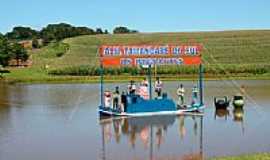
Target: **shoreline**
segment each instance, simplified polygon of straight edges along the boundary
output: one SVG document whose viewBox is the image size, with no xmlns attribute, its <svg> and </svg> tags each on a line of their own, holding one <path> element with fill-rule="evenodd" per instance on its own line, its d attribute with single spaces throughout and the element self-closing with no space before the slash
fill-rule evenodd
<svg viewBox="0 0 270 160">
<path fill-rule="evenodd" d="M 100 81 L 100 77 L 98 76 L 47 76 L 45 77 L 22 77 L 18 78 L 10 77 L 5 77 L 1 79 L 0 78 L 0 83 L 15 84 L 21 83 L 24 84 L 57 84 L 66 83 L 70 84 L 83 83 L 99 83 Z M 205 82 L 206 81 L 231 80 L 270 80 L 270 75 L 259 75 L 249 76 L 251 75 L 245 76 L 236 76 L 226 77 L 220 78 L 221 75 L 216 76 L 212 75 L 204 77 Z M 131 80 L 140 81 L 144 77 L 146 76 L 130 76 L 121 75 L 117 76 L 105 76 L 104 78 L 104 82 L 107 83 L 111 83 L 128 82 Z M 181 77 L 178 75 L 174 76 L 170 75 L 169 76 L 165 75 L 160 75 L 159 77 L 164 81 L 191 81 L 198 80 L 197 75 L 185 75 Z M 154 80 L 155 78 L 153 75 L 152 79 Z"/>
</svg>

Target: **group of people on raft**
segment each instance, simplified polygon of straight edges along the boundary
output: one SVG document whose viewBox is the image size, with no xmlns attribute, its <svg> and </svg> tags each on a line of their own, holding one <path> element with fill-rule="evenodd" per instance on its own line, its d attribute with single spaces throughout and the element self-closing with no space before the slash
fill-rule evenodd
<svg viewBox="0 0 270 160">
<path fill-rule="evenodd" d="M 120 95 L 119 86 L 115 86 L 115 90 L 111 95 L 111 92 L 105 92 L 105 107 L 107 107 L 111 108 L 111 100 L 112 102 L 112 108 L 116 110 L 125 111 L 126 109 L 127 99 L 127 95 L 138 95 L 144 99 L 149 99 L 149 84 L 146 78 L 144 78 L 137 89 L 136 83 L 132 79 L 128 85 L 128 93 L 124 92 L 124 90 Z M 176 92 L 178 99 L 177 105 L 180 106 L 185 106 L 185 89 L 182 83 L 178 87 Z M 162 98 L 163 84 L 159 77 L 157 77 L 154 86 L 154 90 L 156 94 L 156 99 L 158 99 Z M 199 91 L 196 85 L 192 88 L 192 104 L 197 103 L 198 101 L 198 93 Z"/>
</svg>

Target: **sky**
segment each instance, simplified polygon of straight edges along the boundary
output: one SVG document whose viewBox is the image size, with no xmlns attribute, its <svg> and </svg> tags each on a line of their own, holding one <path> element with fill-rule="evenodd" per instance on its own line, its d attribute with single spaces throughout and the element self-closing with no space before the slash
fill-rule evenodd
<svg viewBox="0 0 270 160">
<path fill-rule="evenodd" d="M 213 31 L 228 30 L 251 29 L 270 29 L 270 0 L 168 0 L 164 1 L 154 0 L 0 0 L 0 32 L 5 33 L 11 31 L 14 26 L 28 26 L 33 28 L 39 30 L 49 24 L 63 22 L 78 26 L 86 26 L 92 28 L 100 27 L 112 31 L 115 26 L 126 26 L 131 29 L 135 29 L 141 32 L 170 32 L 193 31 Z"/>
</svg>

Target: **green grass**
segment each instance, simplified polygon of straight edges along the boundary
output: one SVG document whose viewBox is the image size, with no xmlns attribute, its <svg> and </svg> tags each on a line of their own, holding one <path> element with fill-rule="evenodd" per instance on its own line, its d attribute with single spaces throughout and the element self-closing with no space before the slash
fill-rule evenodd
<svg viewBox="0 0 270 160">
<path fill-rule="evenodd" d="M 65 57 L 66 57 L 70 50 L 69 45 L 68 43 L 58 42 L 60 43 L 52 43 L 45 47 L 39 50 L 34 50 L 29 52 L 32 56 L 33 62 L 33 66 L 29 69 L 35 68 L 33 69 L 38 68 L 42 69 L 43 66 L 43 70 L 46 65 L 47 65 L 50 67 L 63 67 L 60 65 L 64 63 L 62 62 L 65 61 Z"/>
<path fill-rule="evenodd" d="M 62 43 L 52 44 L 38 50 L 30 51 L 34 65 L 28 68 L 10 69 L 11 73 L 6 75 L 6 79 L 10 80 L 25 81 L 44 81 L 62 79 L 63 76 L 55 76 L 48 74 L 48 72 L 55 71 L 63 72 L 73 78 L 69 72 L 71 70 L 76 72 L 82 68 L 96 68 L 98 65 L 98 47 L 103 44 L 179 44 L 186 43 L 190 44 L 195 43 L 199 43 L 204 46 L 203 55 L 203 60 L 206 67 L 207 76 L 212 78 L 217 77 L 224 77 L 224 70 L 228 76 L 241 77 L 264 77 L 270 77 L 270 30 L 255 30 L 251 31 L 235 31 L 213 32 L 172 33 L 131 34 L 113 35 L 103 35 L 83 36 L 65 39 Z M 194 69 L 190 69 L 171 67 L 162 68 L 158 69 L 158 74 L 163 76 L 167 75 L 170 77 L 176 74 L 185 74 L 185 75 L 194 74 Z M 84 79 L 80 76 L 80 78 L 74 76 L 74 79 Z M 116 75 L 116 80 L 119 73 L 110 75 Z M 60 53 L 64 54 L 61 56 L 56 56 Z M 87 75 L 93 75 L 83 71 Z M 83 74 L 76 74 L 79 75 L 85 75 Z"/>
<path fill-rule="evenodd" d="M 260 154 L 245 155 L 239 156 L 229 157 L 225 157 L 213 158 L 209 160 L 270 160 L 270 154 L 268 153 L 260 153 Z"/>
</svg>

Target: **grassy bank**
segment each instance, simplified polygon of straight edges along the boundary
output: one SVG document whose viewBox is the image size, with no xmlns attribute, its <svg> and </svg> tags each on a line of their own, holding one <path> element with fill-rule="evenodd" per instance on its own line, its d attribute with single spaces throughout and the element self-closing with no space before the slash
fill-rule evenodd
<svg viewBox="0 0 270 160">
<path fill-rule="evenodd" d="M 0 80 L 0 82 L 8 83 L 12 84 L 17 83 L 99 83 L 100 81 L 100 77 L 98 76 L 48 76 L 40 75 L 42 76 L 30 77 L 32 76 L 26 77 L 21 77 L 15 78 L 11 77 Z M 128 76 L 122 75 L 120 76 L 105 76 L 104 78 L 104 82 L 108 83 L 119 82 L 129 82 L 130 80 L 134 80 L 138 82 L 139 82 L 146 76 Z M 198 80 L 198 75 L 183 75 L 179 76 L 168 75 L 164 76 L 160 76 L 163 81 L 183 81 Z M 236 75 L 225 79 L 229 80 L 269 80 L 270 76 L 249 76 L 245 75 L 241 76 L 240 75 Z M 218 77 L 213 75 L 207 75 L 204 80 L 210 80 L 208 81 L 215 80 L 222 80 Z M 156 77 L 152 77 L 153 79 Z M 224 79 L 225 78 L 222 78 L 223 81 Z"/>
<path fill-rule="evenodd" d="M 60 43 L 53 43 L 46 47 L 36 50 L 30 51 L 31 58 L 33 62 L 32 67 L 22 68 L 7 68 L 12 72 L 5 75 L 5 81 L 14 82 L 56 82 L 60 81 L 73 82 L 90 82 L 95 81 L 98 74 L 98 47 L 102 44 L 178 44 L 185 43 L 190 44 L 195 42 L 200 43 L 204 46 L 203 55 L 203 59 L 205 66 L 206 77 L 210 79 L 217 79 L 220 77 L 230 77 L 250 79 L 270 79 L 270 30 L 256 30 L 252 31 L 235 31 L 213 32 L 176 33 L 131 34 L 115 35 L 105 35 L 83 36 L 66 39 Z M 180 66 L 182 67 L 159 67 L 157 70 L 157 75 L 170 79 L 190 79 L 190 77 L 196 77 L 197 71 L 194 67 L 189 68 Z M 131 70 L 127 69 L 117 70 L 109 69 L 104 73 L 115 81 L 122 81 L 128 78 L 129 73 L 136 76 L 140 76 L 144 73 L 139 70 Z"/>
<path fill-rule="evenodd" d="M 239 156 L 229 157 L 225 157 L 213 158 L 209 160 L 270 160 L 270 154 L 268 153 L 261 153 L 261 154 L 245 155 Z"/>
</svg>

